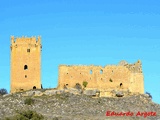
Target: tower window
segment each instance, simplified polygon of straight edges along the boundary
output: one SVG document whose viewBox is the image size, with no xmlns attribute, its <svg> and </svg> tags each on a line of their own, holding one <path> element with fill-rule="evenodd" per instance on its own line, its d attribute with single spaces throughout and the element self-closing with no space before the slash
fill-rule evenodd
<svg viewBox="0 0 160 120">
<path fill-rule="evenodd" d="M 27 52 L 30 52 L 30 49 L 27 49 Z"/>
<path fill-rule="evenodd" d="M 92 74 L 92 70 L 90 70 L 90 74 Z"/>
<path fill-rule="evenodd" d="M 27 70 L 28 68 L 28 66 L 26 64 L 24 67 L 24 70 Z"/>
<path fill-rule="evenodd" d="M 110 80 L 108 81 L 112 82 L 114 81 L 110 78 Z"/>
<path fill-rule="evenodd" d="M 25 78 L 27 78 L 27 75 L 25 75 Z"/>
</svg>

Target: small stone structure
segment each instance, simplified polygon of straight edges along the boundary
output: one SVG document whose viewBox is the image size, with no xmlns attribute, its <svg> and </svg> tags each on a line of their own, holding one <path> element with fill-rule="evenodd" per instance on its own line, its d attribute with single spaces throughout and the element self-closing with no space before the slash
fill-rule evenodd
<svg viewBox="0 0 160 120">
<path fill-rule="evenodd" d="M 96 66 L 92 65 L 88 66 L 78 66 L 72 65 L 74 66 L 60 65 L 59 68 L 59 72 L 58 89 L 75 88 L 76 84 L 81 84 L 79 85 L 83 86 L 83 82 L 86 81 L 88 83 L 86 88 L 84 89 L 93 90 L 97 89 L 100 90 L 100 96 L 113 96 L 112 92 L 113 90 L 119 92 L 125 92 L 127 91 L 133 93 L 144 93 L 144 84 L 141 61 L 139 59 L 137 62 L 133 64 L 129 64 L 125 61 L 121 61 L 118 65 L 109 65 L 104 67 L 100 66 Z"/>
<path fill-rule="evenodd" d="M 41 47 L 42 49 L 41 43 L 41 39 L 39 36 L 38 39 L 35 37 L 27 38 L 29 37 L 14 38 L 14 36 L 12 36 L 11 39 L 11 78 L 11 93 L 23 91 L 31 89 L 40 89 L 41 87 Z"/>
</svg>

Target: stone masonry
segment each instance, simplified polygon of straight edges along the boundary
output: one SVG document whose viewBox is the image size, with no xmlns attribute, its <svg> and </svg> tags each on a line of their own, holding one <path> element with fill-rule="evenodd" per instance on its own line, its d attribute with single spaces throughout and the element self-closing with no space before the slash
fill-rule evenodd
<svg viewBox="0 0 160 120">
<path fill-rule="evenodd" d="M 125 61 L 121 61 L 118 65 L 108 65 L 104 67 L 100 66 L 96 66 L 92 65 L 88 66 L 78 66 L 72 65 L 74 66 L 60 65 L 59 68 L 59 72 L 58 89 L 64 89 L 64 87 L 69 88 L 74 88 L 76 84 L 81 84 L 79 85 L 83 86 L 83 82 L 86 81 L 88 83 L 86 88 L 84 89 L 97 89 L 101 91 L 101 96 L 111 96 L 111 91 L 115 90 L 116 91 L 128 91 L 132 93 L 144 93 L 144 80 L 143 76 L 142 69 L 141 61 L 139 59 L 137 62 L 133 64 L 129 64 Z"/>
<path fill-rule="evenodd" d="M 70 89 L 74 88 L 78 85 L 79 85 L 84 88 L 83 84 L 85 82 L 89 83 L 86 85 L 85 89 L 88 90 L 96 90 L 100 91 L 100 96 L 113 96 L 113 92 L 117 92 L 122 93 L 120 92 L 135 93 L 144 93 L 144 79 L 142 69 L 142 65 L 140 60 L 137 61 L 137 62 L 133 64 L 129 64 L 125 61 L 121 61 L 118 65 L 108 65 L 104 67 L 100 66 L 96 66 L 92 65 L 88 66 L 83 65 L 79 66 L 61 65 L 59 67 L 59 74 L 58 85 L 57 89 L 66 89 L 70 88 Z M 41 89 L 41 50 L 42 46 L 41 45 L 41 39 L 39 36 L 38 38 L 34 37 L 29 38 L 27 37 L 15 38 L 12 35 L 11 40 L 11 91 L 9 92 L 13 93 L 16 92 L 20 92 L 32 89 Z"/>
<path fill-rule="evenodd" d="M 23 91 L 31 89 L 36 89 L 36 88 L 40 89 L 41 87 L 41 47 L 41 39 L 39 36 L 38 39 L 35 37 L 27 38 L 29 37 L 14 38 L 14 36 L 12 36 L 11 39 L 11 78 L 11 93 Z"/>
</svg>

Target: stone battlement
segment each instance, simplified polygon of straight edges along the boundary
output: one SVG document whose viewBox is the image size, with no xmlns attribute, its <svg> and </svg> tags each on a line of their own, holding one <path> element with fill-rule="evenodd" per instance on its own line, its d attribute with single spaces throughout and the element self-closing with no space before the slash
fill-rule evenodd
<svg viewBox="0 0 160 120">
<path fill-rule="evenodd" d="M 124 60 L 120 62 L 119 65 L 124 66 L 126 66 L 131 72 L 136 73 L 142 73 L 142 64 L 140 60 L 139 60 L 135 63 L 133 64 L 129 64 L 125 61 Z"/>
<path fill-rule="evenodd" d="M 29 44 L 27 43 L 34 44 L 40 44 L 41 42 L 41 38 L 39 35 L 36 39 L 36 37 L 23 37 L 25 36 L 20 37 L 16 37 L 16 38 L 13 36 L 11 36 L 11 43 L 12 45 L 17 44 Z"/>
</svg>

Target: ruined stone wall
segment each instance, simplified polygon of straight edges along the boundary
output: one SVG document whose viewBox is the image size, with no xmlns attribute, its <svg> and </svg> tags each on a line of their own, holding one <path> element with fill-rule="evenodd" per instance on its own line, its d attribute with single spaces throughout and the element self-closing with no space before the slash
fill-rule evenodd
<svg viewBox="0 0 160 120">
<path fill-rule="evenodd" d="M 135 92 L 144 93 L 144 79 L 142 71 L 142 65 L 140 60 L 139 59 L 136 63 L 132 64 L 128 64 L 127 62 L 123 61 L 120 62 L 119 65 L 124 66 L 129 69 L 130 72 L 131 70 L 130 81 L 130 85 L 129 89 L 131 92 Z"/>
<path fill-rule="evenodd" d="M 36 37 L 30 37 L 32 38 L 25 37 L 17 38 L 11 37 L 11 93 L 26 90 L 33 89 L 33 87 L 37 88 L 41 88 L 41 40 L 39 36 L 37 40 Z"/>
<path fill-rule="evenodd" d="M 136 92 L 143 93 L 144 91 L 143 79 L 143 75 L 141 66 L 141 62 L 139 60 L 137 63 L 133 64 L 128 64 L 127 62 L 123 61 L 122 61 L 118 64 L 120 65 L 109 65 L 104 67 L 98 66 L 92 66 L 94 65 L 88 66 L 72 66 L 60 65 L 59 68 L 59 79 L 58 88 L 63 90 L 64 86 L 68 88 L 74 88 L 77 82 L 83 86 L 83 81 L 87 81 L 88 83 L 86 89 L 98 89 L 102 91 L 122 90 L 128 90 L 132 92 Z"/>
</svg>

